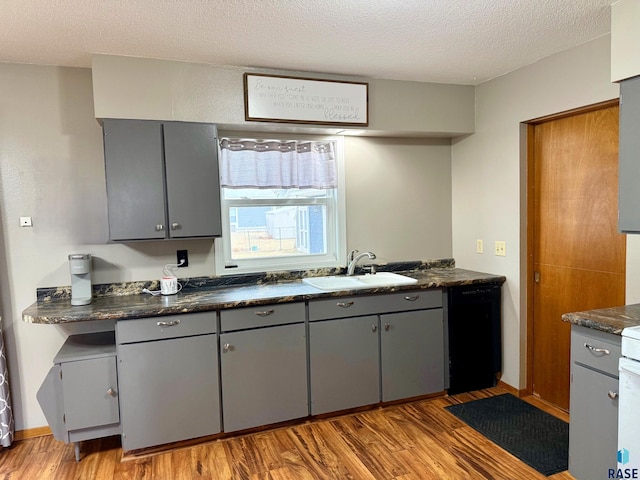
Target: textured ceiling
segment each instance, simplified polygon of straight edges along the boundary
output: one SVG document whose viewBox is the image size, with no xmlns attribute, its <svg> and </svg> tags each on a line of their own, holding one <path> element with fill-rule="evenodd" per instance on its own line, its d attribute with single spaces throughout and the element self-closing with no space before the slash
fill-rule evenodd
<svg viewBox="0 0 640 480">
<path fill-rule="evenodd" d="M 462 84 L 477 84 L 610 32 L 610 0 L 210 0 L 0 0 L 0 61 L 7 62 L 89 67 L 92 53 L 150 57 L 222 65 L 331 73 L 393 79 Z"/>
</svg>

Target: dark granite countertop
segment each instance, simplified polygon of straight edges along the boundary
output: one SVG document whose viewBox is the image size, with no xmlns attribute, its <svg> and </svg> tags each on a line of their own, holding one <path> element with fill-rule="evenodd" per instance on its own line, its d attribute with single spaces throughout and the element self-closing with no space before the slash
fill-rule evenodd
<svg viewBox="0 0 640 480">
<path fill-rule="evenodd" d="M 94 297 L 91 304 L 84 306 L 71 306 L 68 298 L 58 298 L 54 295 L 47 296 L 28 307 L 23 313 L 23 320 L 30 323 L 49 324 L 102 320 L 120 320 L 199 312 L 258 305 L 293 302 L 321 298 L 350 295 L 363 295 L 398 291 L 437 288 L 486 283 L 505 283 L 506 277 L 450 267 L 448 268 L 434 268 L 398 272 L 419 280 L 416 284 L 393 287 L 327 291 L 317 289 L 304 283 L 299 279 L 241 284 L 230 286 L 190 288 L 171 296 L 153 296 L 143 293 L 131 293 L 124 295 L 107 295 Z"/>
<path fill-rule="evenodd" d="M 623 329 L 627 327 L 631 327 L 640 325 L 640 304 L 627 305 L 579 312 L 567 313 L 562 316 L 563 321 L 617 335 L 621 335 Z"/>
</svg>

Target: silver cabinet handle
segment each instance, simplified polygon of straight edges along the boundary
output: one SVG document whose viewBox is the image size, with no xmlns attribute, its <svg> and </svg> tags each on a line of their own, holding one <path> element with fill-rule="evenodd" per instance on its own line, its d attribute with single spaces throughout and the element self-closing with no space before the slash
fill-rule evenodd
<svg viewBox="0 0 640 480">
<path fill-rule="evenodd" d="M 158 224 L 155 226 L 155 230 L 158 231 L 163 231 L 164 229 L 164 225 L 160 224 Z"/>
<path fill-rule="evenodd" d="M 372 332 L 375 332 L 373 333 L 377 332 L 378 326 L 376 324 L 372 324 L 371 326 Z"/>
<path fill-rule="evenodd" d="M 391 325 L 387 323 L 385 323 L 384 328 L 385 331 L 389 331 L 391 327 Z"/>
<path fill-rule="evenodd" d="M 584 347 L 595 353 L 603 353 L 606 355 L 610 355 L 610 350 L 602 348 L 597 348 L 587 343 L 584 343 Z"/>
<path fill-rule="evenodd" d="M 180 324 L 180 320 L 178 318 L 177 320 L 169 321 L 160 321 L 156 323 L 157 326 L 162 327 L 170 327 L 175 326 Z"/>
<path fill-rule="evenodd" d="M 404 299 L 408 301 L 416 301 L 419 297 L 419 295 L 412 295 L 410 296 L 405 296 Z"/>
<path fill-rule="evenodd" d="M 617 392 L 609 391 L 608 394 L 607 394 L 610 399 L 614 399 L 614 400 L 618 398 L 618 394 Z"/>
<path fill-rule="evenodd" d="M 259 316 L 264 317 L 271 315 L 276 312 L 272 309 L 268 310 L 262 311 L 257 311 L 256 310 L 255 315 Z"/>
<path fill-rule="evenodd" d="M 338 301 L 337 306 L 344 308 L 348 308 L 354 304 L 353 300 L 348 302 L 339 302 Z"/>
<path fill-rule="evenodd" d="M 232 347 L 229 343 L 225 343 L 224 345 L 223 343 L 223 352 L 229 352 L 232 348 Z"/>
<path fill-rule="evenodd" d="M 181 224 L 175 222 L 171 224 L 171 228 L 172 230 L 176 230 L 181 228 Z"/>
<path fill-rule="evenodd" d="M 117 392 L 112 388 L 110 387 L 107 391 L 106 393 L 111 396 L 114 397 L 118 396 L 117 395 Z"/>
</svg>

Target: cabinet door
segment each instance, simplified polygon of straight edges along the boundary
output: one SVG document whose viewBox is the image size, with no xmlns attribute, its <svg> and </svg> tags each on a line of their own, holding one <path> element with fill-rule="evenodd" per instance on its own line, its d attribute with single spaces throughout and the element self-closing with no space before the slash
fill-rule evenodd
<svg viewBox="0 0 640 480">
<path fill-rule="evenodd" d="M 640 180 L 640 162 L 638 158 L 640 150 L 640 108 L 640 77 L 635 77 L 621 82 L 620 87 L 621 96 L 619 134 L 619 231 L 624 232 L 640 232 L 640 190 L 637 185 Z"/>
<path fill-rule="evenodd" d="M 118 345 L 118 375 L 120 387 L 120 404 L 122 431 L 122 447 L 126 451 L 214 434 L 220 432 L 220 420 L 217 345 L 216 334 L 157 341 Z"/>
<path fill-rule="evenodd" d="M 569 466 L 570 473 L 577 479 L 584 480 L 608 478 L 607 473 L 610 468 L 616 469 L 618 410 L 618 400 L 610 398 L 609 392 L 618 393 L 618 379 L 584 367 L 580 365 L 572 364 L 572 380 L 570 394 Z"/>
<path fill-rule="evenodd" d="M 347 409 L 376 403 L 380 401 L 379 350 L 378 320 L 377 316 L 358 317 L 314 322 L 309 324 L 311 412 L 313 415 Z"/>
<path fill-rule="evenodd" d="M 298 324 L 220 334 L 221 349 L 221 378 L 224 418 L 224 431 L 228 432 L 300 418 L 308 415 L 308 393 L 307 384 L 305 324 Z"/>
<path fill-rule="evenodd" d="M 381 356 L 382 400 L 389 401 L 444 391 L 444 350 L 443 309 L 434 309 L 383 315 L 381 317 Z"/>
<path fill-rule="evenodd" d="M 165 203 L 162 138 L 161 124 L 157 122 L 129 120 L 118 120 L 104 119 L 103 124 L 105 167 L 108 205 L 109 230 L 111 240 L 159 239 L 165 238 Z"/>
<path fill-rule="evenodd" d="M 49 371 L 44 380 L 36 395 L 37 400 L 45 416 L 45 417 L 55 439 L 60 441 L 69 442 L 68 432 L 64 420 L 64 407 L 62 390 L 61 371 L 61 364 L 55 364 Z"/>
<path fill-rule="evenodd" d="M 118 391 L 115 356 L 99 358 L 62 363 L 62 384 L 66 425 L 68 430 L 74 430 L 119 423 L 119 413 L 117 393 Z"/>
<path fill-rule="evenodd" d="M 218 167 L 216 129 L 215 125 L 171 122 L 164 124 L 165 157 L 169 232 L 170 238 L 193 237 L 221 236 L 220 191 Z"/>
</svg>

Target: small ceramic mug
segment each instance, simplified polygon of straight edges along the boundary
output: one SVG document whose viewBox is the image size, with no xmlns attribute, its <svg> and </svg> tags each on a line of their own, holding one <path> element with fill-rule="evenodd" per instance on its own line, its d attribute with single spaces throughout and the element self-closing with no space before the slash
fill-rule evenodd
<svg viewBox="0 0 640 480">
<path fill-rule="evenodd" d="M 161 277 L 161 295 L 172 295 L 177 293 L 177 277 Z"/>
</svg>

